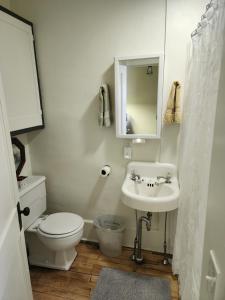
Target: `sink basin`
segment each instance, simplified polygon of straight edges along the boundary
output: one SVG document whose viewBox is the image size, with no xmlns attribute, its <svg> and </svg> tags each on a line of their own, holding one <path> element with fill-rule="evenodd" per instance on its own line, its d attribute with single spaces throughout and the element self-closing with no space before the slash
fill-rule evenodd
<svg viewBox="0 0 225 300">
<path fill-rule="evenodd" d="M 138 210 L 153 212 L 162 212 L 174 210 L 178 207 L 179 189 L 176 166 L 171 164 L 163 163 L 134 162 L 133 162 L 128 164 L 126 177 L 122 186 L 122 192 L 123 194 L 122 201 L 125 205 Z M 170 179 L 170 183 L 166 183 L 166 180 L 162 178 L 161 179 L 157 179 L 158 176 L 166 177 L 169 173 Z M 131 178 L 132 172 L 141 177 L 136 181 L 132 180 Z"/>
</svg>

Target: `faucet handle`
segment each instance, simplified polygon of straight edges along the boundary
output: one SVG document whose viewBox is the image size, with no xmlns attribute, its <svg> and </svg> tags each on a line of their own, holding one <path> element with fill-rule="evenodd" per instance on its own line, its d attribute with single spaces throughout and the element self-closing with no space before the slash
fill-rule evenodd
<svg viewBox="0 0 225 300">
<path fill-rule="evenodd" d="M 171 183 L 171 178 L 172 176 L 170 172 L 168 172 L 166 178 L 166 183 Z"/>
<path fill-rule="evenodd" d="M 131 170 L 131 172 L 130 179 L 136 182 L 140 183 L 141 181 L 141 176 L 137 174 L 136 174 L 135 170 Z"/>
<path fill-rule="evenodd" d="M 133 168 L 130 172 L 130 178 L 132 181 L 135 177 L 135 170 Z"/>
</svg>

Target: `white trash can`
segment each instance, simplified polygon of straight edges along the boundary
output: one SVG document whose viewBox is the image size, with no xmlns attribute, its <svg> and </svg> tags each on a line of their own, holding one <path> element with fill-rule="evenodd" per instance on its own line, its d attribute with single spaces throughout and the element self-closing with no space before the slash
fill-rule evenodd
<svg viewBox="0 0 225 300">
<path fill-rule="evenodd" d="M 114 215 L 103 215 L 98 217 L 94 220 L 94 224 L 96 229 L 97 235 L 99 242 L 101 252 L 105 255 L 111 257 L 116 257 L 122 254 L 122 246 L 123 236 L 125 229 L 125 227 L 124 222 L 122 218 Z"/>
</svg>

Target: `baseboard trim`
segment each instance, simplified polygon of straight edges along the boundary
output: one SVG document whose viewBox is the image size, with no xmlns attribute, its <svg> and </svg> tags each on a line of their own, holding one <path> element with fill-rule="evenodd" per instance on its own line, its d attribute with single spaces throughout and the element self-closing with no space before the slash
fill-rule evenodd
<svg viewBox="0 0 225 300">
<path fill-rule="evenodd" d="M 93 245 L 99 248 L 99 242 L 96 240 L 89 240 L 85 238 L 82 238 L 81 241 L 81 243 L 92 245 Z"/>
<path fill-rule="evenodd" d="M 163 249 L 163 239 L 164 237 L 163 232 L 155 230 L 147 231 L 144 226 L 143 228 L 142 237 L 142 249 L 145 250 L 151 251 L 153 253 L 161 253 L 163 252 L 159 252 Z M 85 219 L 84 221 L 85 223 L 83 236 L 82 240 L 86 241 L 92 241 L 96 243 L 98 240 L 93 220 L 89 219 Z M 127 227 L 124 235 L 123 246 L 130 248 L 134 247 L 133 246 L 134 238 L 136 234 L 136 228 L 131 227 Z M 169 246 L 168 244 L 168 253 L 172 253 Z"/>
<path fill-rule="evenodd" d="M 97 248 L 99 248 L 99 242 L 95 240 L 89 240 L 85 238 L 82 238 L 81 241 L 81 243 L 92 245 L 96 247 Z M 161 252 L 149 250 L 141 249 L 144 251 L 148 251 L 155 255 L 158 255 L 163 256 L 164 254 L 165 253 Z M 167 254 L 167 257 L 171 259 L 173 258 L 173 255 L 171 254 Z M 133 249 L 132 247 L 124 246 L 122 247 L 124 248 Z"/>
</svg>

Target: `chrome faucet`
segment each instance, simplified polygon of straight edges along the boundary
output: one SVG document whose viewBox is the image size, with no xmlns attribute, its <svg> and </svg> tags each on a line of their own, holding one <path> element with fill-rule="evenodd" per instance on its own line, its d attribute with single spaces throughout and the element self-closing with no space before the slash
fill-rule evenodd
<svg viewBox="0 0 225 300">
<path fill-rule="evenodd" d="M 165 183 L 170 184 L 171 182 L 171 174 L 169 173 L 168 172 L 167 176 L 157 176 L 157 180 L 156 185 L 159 185 Z M 162 182 L 158 182 L 160 179 L 164 179 L 166 181 Z"/>
<path fill-rule="evenodd" d="M 131 173 L 130 179 L 135 182 L 140 183 L 141 183 L 141 176 L 135 173 L 135 170 L 132 170 Z"/>
</svg>

